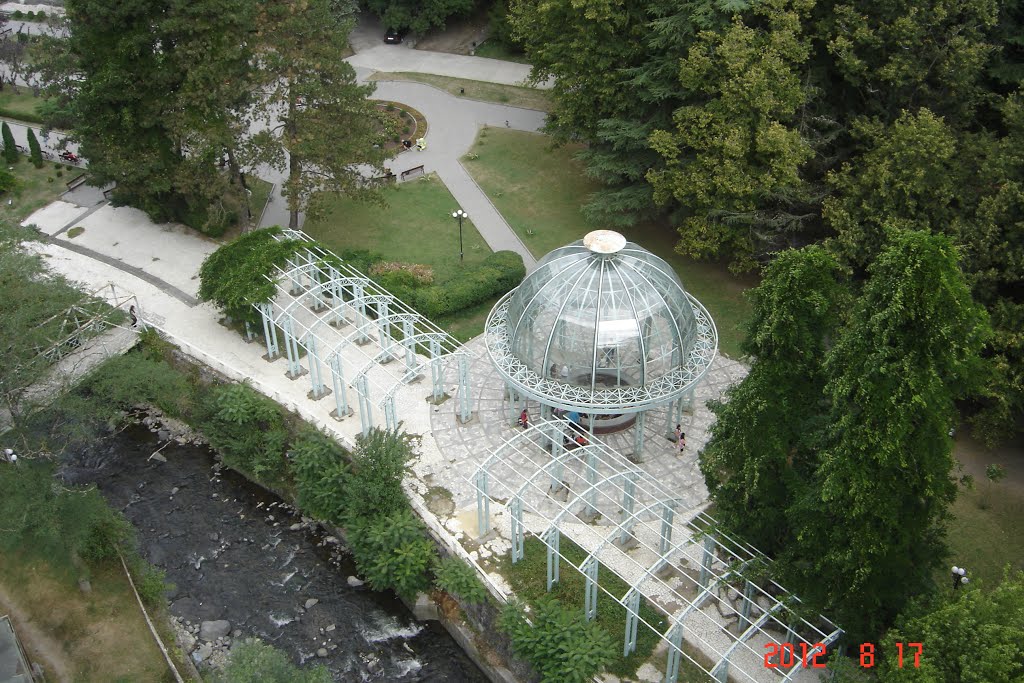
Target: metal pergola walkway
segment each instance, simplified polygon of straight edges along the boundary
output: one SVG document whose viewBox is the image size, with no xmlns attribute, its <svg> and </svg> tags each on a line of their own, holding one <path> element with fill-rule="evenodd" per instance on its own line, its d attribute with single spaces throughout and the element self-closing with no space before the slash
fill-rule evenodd
<svg viewBox="0 0 1024 683">
<path fill-rule="evenodd" d="M 679 501 L 647 473 L 598 440 L 569 451 L 563 445 L 563 434 L 572 428 L 568 421 L 547 419 L 515 435 L 478 467 L 472 478 L 477 491 L 478 532 L 483 537 L 492 530 L 491 504 L 503 506 L 513 563 L 523 559 L 527 532 L 538 538 L 546 548 L 548 591 L 557 582 L 563 567 L 581 573 L 585 579 L 584 609 L 587 619 L 596 617 L 598 600 L 613 600 L 624 607 L 628 616 L 622 642 L 624 657 L 636 649 L 638 627 L 654 630 L 667 647 L 664 682 L 678 681 L 680 661 L 684 656 L 718 681 L 818 681 L 817 672 L 803 669 L 800 655 L 802 643 L 812 653 L 815 647 L 829 648 L 843 632 L 823 615 L 803 616 L 799 600 L 765 575 L 771 560 L 755 549 L 718 531 L 714 520 L 702 512 L 680 509 Z M 792 644 L 797 654 L 794 662 L 782 669 L 765 667 L 766 644 Z M 613 595 L 601 585 L 600 571 L 611 571 L 630 586 L 625 595 Z M 644 620 L 639 613 L 642 599 L 665 617 L 669 627 L 662 629 Z M 577 566 L 560 551 L 563 535 L 584 550 L 586 558 Z"/>
<path fill-rule="evenodd" d="M 306 244 L 283 266 L 268 277 L 277 286 L 277 294 L 268 302 L 255 306 L 260 313 L 269 361 L 278 358 L 282 339 L 288 366 L 287 376 L 295 380 L 309 373 L 311 385 L 310 398 L 318 399 L 334 393 L 335 409 L 331 414 L 338 420 L 358 412 L 363 435 L 374 427 L 374 408 L 383 411 L 386 429 L 397 429 L 400 417 L 395 397 L 398 390 L 430 373 L 432 401 L 439 402 L 446 397 L 443 384 L 445 363 L 457 363 L 459 381 L 459 417 L 465 423 L 471 416 L 468 382 L 467 350 L 455 339 L 328 250 L 323 249 L 301 230 L 284 230 L 275 237 L 279 240 L 297 240 Z M 354 409 L 347 394 L 350 386 L 356 391 L 356 405 Z M 301 364 L 304 355 L 307 368 Z"/>
</svg>

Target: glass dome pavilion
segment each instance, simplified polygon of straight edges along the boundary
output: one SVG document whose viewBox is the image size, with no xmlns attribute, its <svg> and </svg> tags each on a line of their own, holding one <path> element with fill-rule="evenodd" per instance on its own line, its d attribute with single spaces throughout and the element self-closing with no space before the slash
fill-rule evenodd
<svg viewBox="0 0 1024 683">
<path fill-rule="evenodd" d="M 546 255 L 522 284 L 499 301 L 488 316 L 485 333 L 489 356 L 501 374 L 512 398 L 538 401 L 544 417 L 554 408 L 586 414 L 593 419 L 584 423 L 597 433 L 609 433 L 637 426 L 636 453 L 642 446 L 643 413 L 669 405 L 669 421 L 673 427 L 684 402 L 712 362 L 717 350 L 717 333 L 713 321 L 699 301 L 689 295 L 669 264 L 615 232 L 600 230 Z"/>
</svg>

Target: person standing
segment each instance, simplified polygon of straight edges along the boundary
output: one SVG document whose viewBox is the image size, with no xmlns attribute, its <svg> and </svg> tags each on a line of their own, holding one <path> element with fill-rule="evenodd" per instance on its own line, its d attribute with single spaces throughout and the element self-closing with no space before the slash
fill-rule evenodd
<svg viewBox="0 0 1024 683">
<path fill-rule="evenodd" d="M 528 413 L 525 407 L 520 414 L 518 421 L 518 424 L 525 429 L 529 427 L 528 420 Z"/>
<path fill-rule="evenodd" d="M 677 424 L 675 429 L 676 445 L 678 455 L 682 455 L 685 448 L 685 434 L 681 430 L 681 425 Z"/>
</svg>

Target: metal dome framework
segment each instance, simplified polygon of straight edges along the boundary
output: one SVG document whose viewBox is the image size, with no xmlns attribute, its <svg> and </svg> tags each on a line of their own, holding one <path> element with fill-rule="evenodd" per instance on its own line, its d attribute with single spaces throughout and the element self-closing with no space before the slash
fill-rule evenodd
<svg viewBox="0 0 1024 683">
<path fill-rule="evenodd" d="M 799 599 L 767 576 L 771 561 L 754 548 L 717 530 L 714 519 L 700 511 L 679 511 L 679 502 L 658 481 L 597 439 L 573 451 L 563 448 L 560 436 L 571 424 L 566 420 L 546 420 L 516 434 L 479 465 L 472 478 L 477 492 L 478 533 L 483 536 L 491 531 L 491 504 L 503 507 L 507 513 L 513 564 L 524 558 L 527 532 L 541 541 L 547 556 L 547 591 L 551 590 L 564 566 L 584 576 L 584 610 L 587 620 L 597 617 L 597 600 L 612 599 L 626 610 L 623 657 L 636 650 L 638 628 L 652 629 L 667 646 L 664 683 L 677 682 L 683 656 L 718 681 L 818 681 L 817 672 L 806 670 L 799 654 L 786 667 L 766 668 L 766 645 L 790 643 L 799 653 L 802 643 L 809 652 L 830 650 L 843 633 L 834 623 L 821 615 L 803 615 Z M 614 573 L 630 587 L 623 596 L 610 593 L 600 582 L 601 569 Z M 587 553 L 578 566 L 560 548 L 563 534 Z M 649 623 L 639 614 L 642 599 L 665 618 L 667 627 Z"/>
<path fill-rule="evenodd" d="M 374 407 L 383 412 L 387 429 L 397 429 L 399 421 L 395 396 L 400 387 L 417 381 L 430 370 L 432 400 L 439 401 L 445 397 L 443 381 L 445 364 L 457 363 L 459 382 L 459 417 L 464 423 L 472 417 L 468 387 L 468 352 L 458 341 L 331 252 L 320 247 L 301 230 L 282 230 L 274 239 L 307 242 L 283 267 L 277 267 L 267 278 L 277 286 L 277 293 L 267 302 L 253 305 L 260 314 L 269 362 L 281 357 L 280 341 L 283 336 L 288 378 L 295 379 L 309 373 L 311 384 L 310 398 L 319 399 L 333 393 L 336 407 L 331 416 L 340 420 L 358 411 L 363 435 L 374 427 Z M 357 405 L 354 411 L 348 399 L 348 387 L 355 388 Z M 404 368 L 389 365 L 396 360 L 404 360 Z M 253 330 L 247 327 L 248 338 L 254 338 Z M 304 354 L 308 368 L 301 366 Z M 324 365 L 329 372 L 329 379 L 325 376 Z"/>
<path fill-rule="evenodd" d="M 632 430 L 632 458 L 643 461 L 646 413 L 667 405 L 664 433 L 674 439 L 674 425 L 683 423 L 683 413 L 692 407 L 695 387 L 709 369 L 717 354 L 718 334 L 713 320 L 703 305 L 685 290 L 674 270 L 660 258 L 614 232 L 599 229 L 578 242 L 550 251 L 520 286 L 500 299 L 489 314 L 484 327 L 488 355 L 504 381 L 512 419 L 532 401 L 540 404 L 540 419 L 547 420 L 559 409 L 584 415 L 577 424 L 592 434 Z"/>
</svg>

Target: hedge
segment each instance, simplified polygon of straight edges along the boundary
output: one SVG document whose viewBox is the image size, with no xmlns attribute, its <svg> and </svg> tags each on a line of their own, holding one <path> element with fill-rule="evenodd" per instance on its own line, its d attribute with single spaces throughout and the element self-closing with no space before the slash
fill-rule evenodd
<svg viewBox="0 0 1024 683">
<path fill-rule="evenodd" d="M 450 314 L 480 303 L 493 297 L 507 292 L 519 285 L 525 276 L 526 270 L 520 255 L 510 251 L 499 251 L 487 257 L 479 266 L 467 268 L 460 274 L 441 284 L 415 290 L 412 303 L 423 314 L 432 318 Z"/>
</svg>

